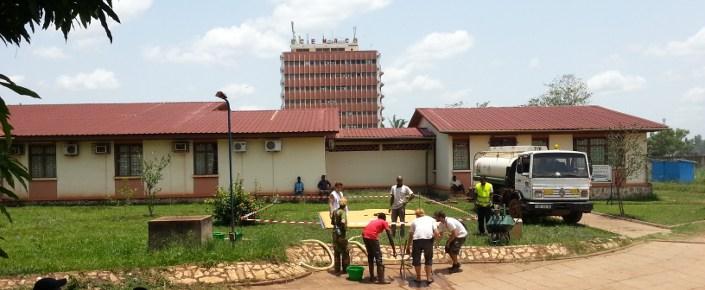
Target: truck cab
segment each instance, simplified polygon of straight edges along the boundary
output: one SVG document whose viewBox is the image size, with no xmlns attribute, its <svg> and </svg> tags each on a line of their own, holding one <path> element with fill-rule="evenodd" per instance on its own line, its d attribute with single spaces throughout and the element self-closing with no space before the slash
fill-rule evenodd
<svg viewBox="0 0 705 290">
<path fill-rule="evenodd" d="M 501 196 L 501 202 L 507 206 L 512 216 L 560 216 L 568 223 L 576 223 L 582 218 L 582 214 L 591 212 L 593 206 L 590 200 L 591 173 L 587 155 L 583 152 L 559 150 L 548 150 L 544 147 L 524 146 L 513 146 L 509 147 L 493 147 L 488 151 L 480 152 L 481 156 L 476 158 L 475 167 L 476 176 L 484 176 L 496 186 L 496 190 Z"/>
</svg>

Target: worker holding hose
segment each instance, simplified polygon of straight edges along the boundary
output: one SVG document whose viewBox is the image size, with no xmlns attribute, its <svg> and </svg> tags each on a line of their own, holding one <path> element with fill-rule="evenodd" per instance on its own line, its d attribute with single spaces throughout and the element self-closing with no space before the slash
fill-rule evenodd
<svg viewBox="0 0 705 290">
<path fill-rule="evenodd" d="M 347 203 L 347 199 L 343 197 L 338 202 L 339 208 L 332 213 L 331 221 L 334 228 L 332 236 L 334 248 L 334 270 L 335 274 L 346 273 L 350 260 L 348 245 L 348 241 L 346 237 L 347 225 L 347 214 L 346 209 Z"/>
<path fill-rule="evenodd" d="M 370 276 L 370 282 L 375 282 L 375 275 L 374 268 L 376 263 L 377 269 L 377 277 L 376 282 L 382 284 L 388 284 L 392 282 L 386 280 L 384 272 L 385 270 L 382 259 L 382 254 L 379 239 L 379 234 L 385 230 L 393 251 L 393 254 L 396 258 L 396 252 L 394 242 L 390 231 L 390 227 L 386 220 L 386 215 L 383 213 L 377 213 L 377 219 L 370 221 L 368 225 L 363 230 L 362 235 L 368 258 L 368 265 Z"/>
</svg>

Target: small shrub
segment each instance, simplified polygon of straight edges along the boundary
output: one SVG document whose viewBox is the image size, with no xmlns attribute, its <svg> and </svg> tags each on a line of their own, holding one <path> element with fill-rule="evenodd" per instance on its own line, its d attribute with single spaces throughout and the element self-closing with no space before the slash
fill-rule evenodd
<svg viewBox="0 0 705 290">
<path fill-rule="evenodd" d="M 206 202 L 211 210 L 216 224 L 225 225 L 229 225 L 231 220 L 230 196 L 228 190 L 221 187 L 219 187 L 214 198 L 206 200 Z M 245 223 L 238 218 L 241 216 L 261 208 L 261 203 L 255 199 L 248 193 L 244 191 L 240 182 L 235 182 L 233 185 L 233 193 L 235 200 L 235 213 L 236 223 L 241 225 Z"/>
</svg>

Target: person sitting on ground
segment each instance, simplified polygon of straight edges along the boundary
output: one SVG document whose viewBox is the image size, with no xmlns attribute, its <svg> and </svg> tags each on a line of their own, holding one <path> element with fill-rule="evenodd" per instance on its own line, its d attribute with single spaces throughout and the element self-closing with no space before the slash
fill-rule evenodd
<svg viewBox="0 0 705 290">
<path fill-rule="evenodd" d="M 335 183 L 335 189 L 329 193 L 329 209 L 331 216 L 333 215 L 334 211 L 338 209 L 340 204 L 339 203 L 342 198 L 344 198 L 343 189 L 343 185 L 340 181 Z M 346 212 L 348 211 L 348 207 L 346 205 Z"/>
<path fill-rule="evenodd" d="M 452 178 L 451 185 L 450 187 L 453 194 L 465 194 L 465 190 L 464 186 L 460 180 L 459 181 L 455 175 Z"/>
<path fill-rule="evenodd" d="M 407 254 L 411 254 L 412 258 L 412 264 L 415 269 L 416 277 L 414 281 L 417 283 L 421 283 L 421 254 L 424 254 L 425 271 L 428 285 L 434 281 L 432 277 L 433 251 L 434 239 L 439 237 L 436 222 L 433 218 L 426 216 L 424 210 L 420 208 L 415 210 L 416 219 L 411 223 L 410 232 L 405 251 Z M 412 250 L 408 249 L 411 244 Z"/>
<path fill-rule="evenodd" d="M 329 195 L 332 190 L 332 186 L 330 182 L 326 179 L 326 175 L 321 175 L 321 178 L 317 185 L 317 187 L 319 191 L 319 195 L 323 196 L 324 197 Z"/>
<path fill-rule="evenodd" d="M 298 197 L 303 196 L 304 192 L 304 185 L 302 181 L 300 176 L 297 177 L 297 181 L 294 185 L 294 193 L 295 199 L 299 200 L 298 199 Z"/>
<path fill-rule="evenodd" d="M 453 264 L 449 271 L 451 273 L 455 273 L 460 271 L 460 264 L 458 261 L 458 256 L 468 234 L 467 230 L 464 224 L 455 218 L 449 217 L 442 211 L 438 211 L 434 213 L 434 219 L 440 223 L 439 232 L 448 232 L 448 239 L 445 246 L 445 252 L 450 255 Z"/>
<path fill-rule="evenodd" d="M 376 282 L 383 284 L 388 284 L 391 282 L 386 280 L 383 270 L 385 270 L 382 259 L 382 254 L 380 246 L 379 235 L 382 231 L 386 231 L 386 233 L 393 251 L 393 254 L 396 258 L 396 252 L 393 238 L 390 231 L 390 227 L 386 220 L 386 215 L 383 213 L 376 214 L 377 218 L 369 222 L 367 226 L 363 229 L 362 236 L 367 253 L 368 263 L 368 268 L 370 275 L 370 282 L 375 282 L 375 275 L 374 268 L 376 263 L 377 267 L 377 277 Z"/>
<path fill-rule="evenodd" d="M 339 208 L 333 212 L 331 220 L 334 229 L 332 234 L 332 238 L 334 247 L 334 272 L 338 274 L 347 272 L 347 268 L 350 262 L 348 247 L 348 241 L 346 236 L 347 226 L 347 214 L 346 210 L 347 200 L 343 196 L 339 201 Z"/>
<path fill-rule="evenodd" d="M 407 186 L 403 184 L 403 177 L 399 175 L 396 179 L 396 185 L 393 185 L 390 190 L 390 209 L 392 225 L 391 228 L 392 236 L 396 236 L 396 223 L 398 220 L 402 222 L 400 233 L 400 237 L 404 237 L 405 233 L 405 225 L 403 224 L 405 221 L 405 208 L 406 204 L 414 198 L 414 194 L 412 190 Z"/>
<path fill-rule="evenodd" d="M 33 287 L 33 290 L 61 290 L 61 288 L 67 284 L 67 279 L 42 278 L 35 283 Z"/>
</svg>

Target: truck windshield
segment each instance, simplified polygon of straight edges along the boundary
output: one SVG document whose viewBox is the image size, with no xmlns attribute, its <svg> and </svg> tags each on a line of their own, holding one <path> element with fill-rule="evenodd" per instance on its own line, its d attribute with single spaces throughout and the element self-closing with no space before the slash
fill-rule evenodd
<svg viewBox="0 0 705 290">
<path fill-rule="evenodd" d="M 532 177 L 537 178 L 545 177 L 546 178 L 588 178 L 589 176 L 585 155 L 573 153 L 545 153 L 543 154 L 535 154 L 533 157 L 533 168 Z"/>
</svg>

